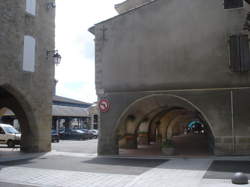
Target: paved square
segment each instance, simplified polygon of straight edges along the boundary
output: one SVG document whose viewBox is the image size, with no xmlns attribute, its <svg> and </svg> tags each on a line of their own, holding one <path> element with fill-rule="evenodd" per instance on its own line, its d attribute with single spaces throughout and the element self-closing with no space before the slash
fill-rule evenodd
<svg viewBox="0 0 250 187">
<path fill-rule="evenodd" d="M 233 185 L 230 179 L 232 174 L 237 171 L 242 171 L 250 174 L 250 164 L 249 157 L 230 157 L 227 162 L 221 157 L 211 157 L 200 159 L 171 158 L 161 159 L 158 156 L 152 159 L 146 158 L 135 158 L 97 157 L 96 150 L 96 140 L 89 140 L 87 141 L 63 141 L 53 144 L 53 151 L 45 154 L 39 154 L 23 155 L 15 150 L 12 152 L 6 148 L 0 158 L 0 187 L 215 187 L 235 187 L 238 185 Z"/>
</svg>

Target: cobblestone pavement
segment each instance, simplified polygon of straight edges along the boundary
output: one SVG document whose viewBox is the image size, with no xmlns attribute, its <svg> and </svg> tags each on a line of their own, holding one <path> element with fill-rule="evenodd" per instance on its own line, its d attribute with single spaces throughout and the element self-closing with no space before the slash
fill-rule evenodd
<svg viewBox="0 0 250 187">
<path fill-rule="evenodd" d="M 63 150 L 63 145 L 54 144 L 58 148 L 49 153 L 37 155 L 33 158 L 26 157 L 22 160 L 17 160 L 0 163 L 0 187 L 215 187 L 235 187 L 238 185 L 233 185 L 229 179 L 209 178 L 204 177 L 210 171 L 208 171 L 215 158 L 213 157 L 198 159 L 186 159 L 182 158 L 162 159 L 156 159 L 124 158 L 97 157 L 96 152 L 88 148 L 88 152 L 79 151 L 78 153 L 74 148 L 73 152 L 70 152 L 72 148 L 67 147 Z M 219 171 L 218 175 L 224 176 L 223 171 Z M 91 140 L 89 143 L 93 145 L 95 140 Z M 88 142 L 78 142 L 81 144 L 85 144 Z M 244 160 L 249 160 L 249 158 L 245 156 Z M 69 145 L 73 142 L 64 142 Z M 223 157 L 218 159 L 223 161 Z M 250 186 L 250 185 L 242 185 L 245 186 Z M 233 158 L 227 158 L 230 160 Z"/>
</svg>

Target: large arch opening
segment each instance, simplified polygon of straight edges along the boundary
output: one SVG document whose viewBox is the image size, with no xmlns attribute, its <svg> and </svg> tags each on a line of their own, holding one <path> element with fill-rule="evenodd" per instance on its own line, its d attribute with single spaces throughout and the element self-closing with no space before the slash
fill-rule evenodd
<svg viewBox="0 0 250 187">
<path fill-rule="evenodd" d="M 119 155 L 129 155 L 133 156 L 140 155 L 160 155 L 191 156 L 205 156 L 213 154 L 214 142 L 214 137 L 212 128 L 210 123 L 203 112 L 199 108 L 189 101 L 184 98 L 173 95 L 165 94 L 153 95 L 142 98 L 133 103 L 124 111 L 117 124 L 116 134 L 117 136 L 117 144 L 119 148 Z"/>
<path fill-rule="evenodd" d="M 16 146 L 19 147 L 22 152 L 38 152 L 38 143 L 39 145 L 38 136 L 38 130 L 36 126 L 35 125 L 35 121 L 33 117 L 32 111 L 30 107 L 22 96 L 17 91 L 12 88 L 7 86 L 8 87 L 0 87 L 0 123 L 2 124 L 6 124 L 10 125 L 14 127 L 21 132 L 21 137 L 18 137 L 20 141 L 16 141 L 15 145 L 16 144 L 21 144 Z M 4 132 L 2 132 L 5 137 L 3 141 L 1 141 L 1 144 L 8 144 L 6 143 L 12 140 L 18 140 L 18 138 L 16 137 L 11 136 L 10 133 Z"/>
</svg>

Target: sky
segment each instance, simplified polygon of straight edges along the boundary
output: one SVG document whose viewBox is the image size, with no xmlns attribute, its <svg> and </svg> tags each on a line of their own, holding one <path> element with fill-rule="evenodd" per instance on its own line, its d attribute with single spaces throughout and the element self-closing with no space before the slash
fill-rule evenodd
<svg viewBox="0 0 250 187">
<path fill-rule="evenodd" d="M 97 98 L 95 90 L 95 70 L 94 37 L 88 30 L 92 26 L 97 23 L 117 15 L 113 5 L 124 1 L 125 0 L 56 0 L 56 48 L 62 57 L 61 64 L 56 67 L 55 77 L 58 81 L 56 93 L 57 95 L 79 100 L 86 102 L 95 102 Z"/>
</svg>

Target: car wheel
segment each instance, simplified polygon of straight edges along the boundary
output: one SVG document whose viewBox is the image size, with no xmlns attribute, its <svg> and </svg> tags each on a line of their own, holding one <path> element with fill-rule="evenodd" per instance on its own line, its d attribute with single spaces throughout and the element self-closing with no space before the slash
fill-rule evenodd
<svg viewBox="0 0 250 187">
<path fill-rule="evenodd" d="M 58 144 L 59 140 L 58 138 L 56 142 L 57 142 Z"/>
<path fill-rule="evenodd" d="M 15 146 L 15 145 L 14 141 L 10 140 L 8 140 L 7 145 L 9 148 L 14 148 Z"/>
</svg>

